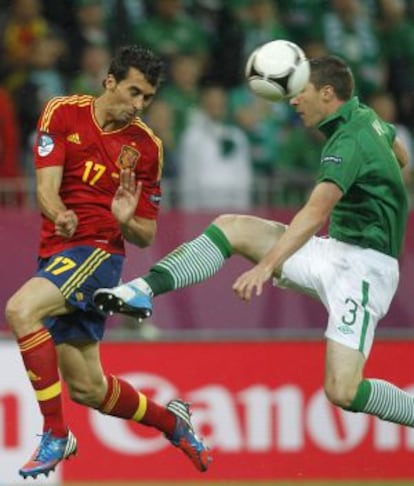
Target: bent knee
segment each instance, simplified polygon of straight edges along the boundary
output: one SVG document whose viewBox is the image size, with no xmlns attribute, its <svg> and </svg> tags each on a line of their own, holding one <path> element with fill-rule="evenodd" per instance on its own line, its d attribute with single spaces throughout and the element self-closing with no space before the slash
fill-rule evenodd
<svg viewBox="0 0 414 486">
<path fill-rule="evenodd" d="M 358 385 L 341 383 L 330 383 L 325 385 L 325 393 L 329 401 L 333 404 L 344 409 L 350 409 L 352 403 L 356 395 Z"/>
<path fill-rule="evenodd" d="M 12 296 L 6 303 L 5 311 L 5 315 L 8 323 L 13 332 L 18 335 L 26 333 L 25 328 L 32 319 L 31 313 L 27 306 L 21 304 L 20 299 L 14 296 Z M 29 332 L 33 329 L 27 329 L 27 332 Z"/>
<path fill-rule="evenodd" d="M 5 307 L 5 314 L 8 321 L 12 324 L 23 318 L 25 310 L 18 303 L 17 299 L 13 296 L 8 299 L 8 300 Z"/>
<path fill-rule="evenodd" d="M 224 230 L 233 226 L 241 216 L 242 215 L 232 214 L 222 214 L 215 218 L 212 223 L 213 224 L 223 230 Z"/>
<path fill-rule="evenodd" d="M 286 225 L 273 221 L 249 215 L 237 214 L 225 214 L 216 218 L 213 223 L 221 229 L 227 238 L 232 247 L 234 253 L 240 254 L 253 261 L 259 261 L 271 248 L 276 243 L 286 230 Z"/>
<path fill-rule="evenodd" d="M 214 219 L 212 223 L 216 226 L 223 232 L 231 246 L 234 253 L 244 254 L 248 254 L 250 250 L 252 237 L 256 228 L 254 225 L 255 220 L 252 216 L 239 214 L 223 214 Z"/>
<path fill-rule="evenodd" d="M 103 401 L 105 396 L 105 391 L 103 383 L 99 385 L 85 382 L 72 382 L 67 383 L 68 390 L 71 400 L 77 403 L 88 407 L 97 408 L 100 406 Z"/>
</svg>

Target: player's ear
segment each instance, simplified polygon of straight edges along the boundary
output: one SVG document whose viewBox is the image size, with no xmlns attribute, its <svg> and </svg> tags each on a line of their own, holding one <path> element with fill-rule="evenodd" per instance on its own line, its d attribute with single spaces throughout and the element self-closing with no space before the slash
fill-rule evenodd
<svg viewBox="0 0 414 486">
<path fill-rule="evenodd" d="M 116 88 L 117 83 L 115 78 L 112 74 L 108 74 L 104 80 L 104 85 L 105 89 L 112 91 Z"/>
<path fill-rule="evenodd" d="M 326 85 L 321 88 L 322 99 L 325 101 L 331 101 L 335 94 L 333 87 L 330 85 Z"/>
</svg>

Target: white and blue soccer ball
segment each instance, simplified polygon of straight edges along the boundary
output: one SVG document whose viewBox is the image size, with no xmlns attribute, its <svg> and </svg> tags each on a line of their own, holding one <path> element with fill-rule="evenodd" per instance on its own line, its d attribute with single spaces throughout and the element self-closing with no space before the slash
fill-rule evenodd
<svg viewBox="0 0 414 486">
<path fill-rule="evenodd" d="M 276 40 L 264 44 L 255 49 L 250 55 L 246 63 L 245 72 L 247 83 L 252 92 L 258 96 L 271 101 L 276 102 L 294 97 L 303 90 L 309 80 L 310 72 L 310 68 L 309 63 L 303 50 L 296 44 L 287 40 Z"/>
</svg>

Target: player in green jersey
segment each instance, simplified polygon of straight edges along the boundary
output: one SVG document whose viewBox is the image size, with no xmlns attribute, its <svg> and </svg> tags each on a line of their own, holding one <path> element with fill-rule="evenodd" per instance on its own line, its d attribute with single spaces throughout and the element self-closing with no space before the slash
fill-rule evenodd
<svg viewBox="0 0 414 486">
<path fill-rule="evenodd" d="M 315 126 L 326 135 L 326 143 L 322 151 L 320 167 L 315 186 L 306 203 L 296 214 L 289 225 L 244 215 L 222 215 L 215 219 L 202 235 L 182 245 L 154 265 L 147 275 L 112 289 L 99 289 L 95 295 L 95 304 L 104 312 L 117 312 L 143 317 L 151 314 L 153 296 L 197 283 L 210 277 L 217 272 L 231 255 L 239 254 L 254 262 L 254 266 L 234 281 L 233 289 L 240 298 L 247 301 L 261 294 L 265 283 L 272 279 L 278 286 L 298 289 L 317 296 L 328 311 L 325 384 L 326 395 L 331 402 L 347 410 L 367 413 L 395 423 L 414 426 L 414 397 L 386 381 L 364 377 L 364 366 L 370 352 L 377 323 L 386 313 L 397 288 L 399 276 L 398 257 L 401 251 L 407 218 L 407 199 L 400 168 L 407 163 L 407 153 L 395 136 L 395 129 L 353 96 L 354 82 L 352 72 L 341 59 L 332 55 L 311 60 L 311 77 L 304 90 L 290 101 L 307 127 Z M 329 238 L 315 235 L 329 219 Z"/>
</svg>

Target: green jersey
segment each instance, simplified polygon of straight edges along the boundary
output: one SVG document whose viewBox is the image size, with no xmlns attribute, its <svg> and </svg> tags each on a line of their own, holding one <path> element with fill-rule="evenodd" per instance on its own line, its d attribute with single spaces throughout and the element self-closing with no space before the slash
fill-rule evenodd
<svg viewBox="0 0 414 486">
<path fill-rule="evenodd" d="M 328 181 L 334 182 L 343 192 L 343 196 L 332 211 L 328 234 L 335 239 L 378 251 L 397 258 L 401 252 L 408 214 L 408 200 L 400 168 L 392 148 L 395 137 L 395 128 L 378 117 L 372 109 L 359 103 L 359 98 L 355 97 L 342 105 L 339 110 L 321 122 L 318 127 L 328 138 L 322 152 L 319 172 L 317 178 L 317 182 Z"/>
</svg>

